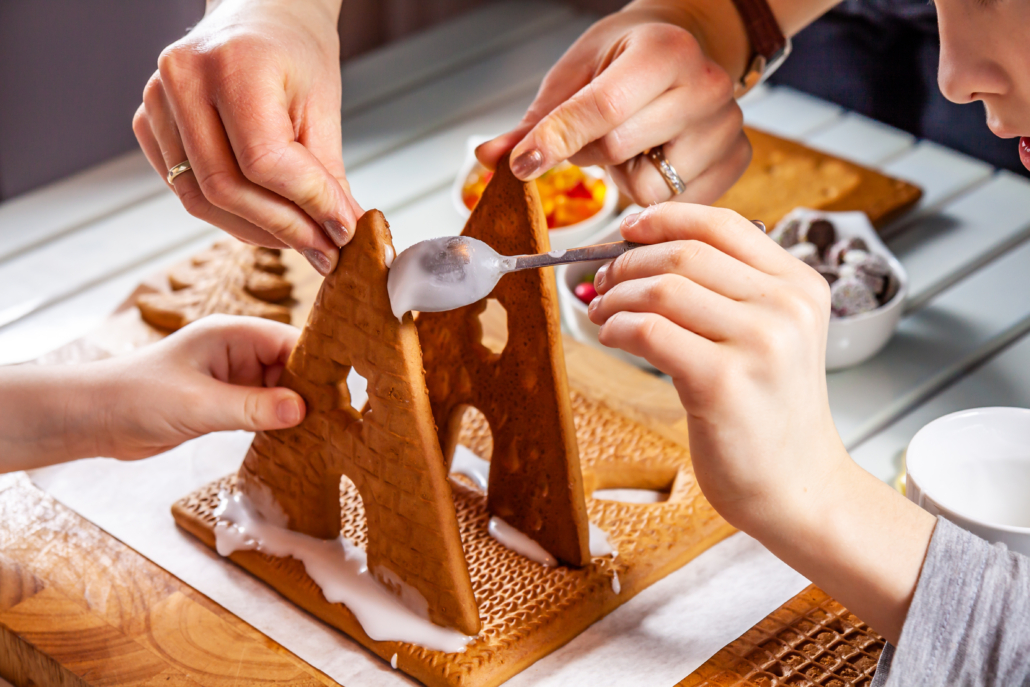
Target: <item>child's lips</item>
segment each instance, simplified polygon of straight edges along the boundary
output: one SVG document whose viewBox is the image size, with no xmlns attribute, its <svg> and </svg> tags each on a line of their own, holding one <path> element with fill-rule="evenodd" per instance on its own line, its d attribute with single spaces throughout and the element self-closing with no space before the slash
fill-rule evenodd
<svg viewBox="0 0 1030 687">
<path fill-rule="evenodd" d="M 1021 137 L 1019 141 L 1019 153 L 1022 164 L 1030 171 L 1030 137 Z"/>
</svg>

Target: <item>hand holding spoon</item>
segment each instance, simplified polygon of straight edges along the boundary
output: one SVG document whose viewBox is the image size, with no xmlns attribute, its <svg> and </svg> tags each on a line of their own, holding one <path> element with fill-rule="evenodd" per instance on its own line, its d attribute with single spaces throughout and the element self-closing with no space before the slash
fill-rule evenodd
<svg viewBox="0 0 1030 687">
<path fill-rule="evenodd" d="M 488 296 L 503 275 L 511 272 L 575 262 L 613 259 L 625 252 L 644 244 L 622 241 L 533 255 L 501 256 L 488 245 L 477 239 L 464 236 L 453 236 L 426 240 L 404 250 L 393 259 L 388 278 L 388 291 L 393 312 L 399 319 L 410 310 L 433 312 L 449 310 L 468 305 Z"/>
</svg>

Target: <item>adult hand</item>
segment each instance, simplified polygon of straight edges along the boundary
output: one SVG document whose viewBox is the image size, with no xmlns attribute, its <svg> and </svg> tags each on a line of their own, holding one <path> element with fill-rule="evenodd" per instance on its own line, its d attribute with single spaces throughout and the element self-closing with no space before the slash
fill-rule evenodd
<svg viewBox="0 0 1030 687">
<path fill-rule="evenodd" d="M 697 481 L 709 502 L 730 522 L 759 540 L 779 557 L 829 593 L 891 641 L 898 641 L 936 519 L 854 463 L 837 434 L 829 406 L 824 363 L 831 298 L 826 280 L 733 211 L 667 202 L 626 218 L 621 228 L 625 239 L 650 245 L 625 253 L 596 275 L 597 298 L 589 306 L 590 319 L 600 326 L 599 341 L 643 357 L 672 378 L 687 413 L 691 457 Z"/>
<path fill-rule="evenodd" d="M 206 17 L 183 38 L 162 51 L 157 70 L 148 83 L 132 127 L 153 168 L 164 177 L 170 168 L 188 159 L 193 170 L 175 177 L 172 187 L 189 213 L 217 226 L 244 241 L 262 246 L 297 248 L 323 276 L 331 272 L 338 257 L 337 247 L 346 244 L 362 211 L 350 193 L 342 157 L 340 112 L 341 90 L 337 20 L 341 0 L 210 0 Z"/>
<path fill-rule="evenodd" d="M 673 198 L 673 193 L 651 161 L 639 154 L 659 145 L 687 187 L 675 200 L 703 203 L 714 202 L 742 174 L 750 160 L 751 148 L 742 130 L 743 116 L 734 98 L 734 84 L 729 74 L 707 55 L 691 30 L 689 17 L 638 2 L 595 23 L 550 70 L 529 110 L 515 129 L 480 146 L 476 154 L 483 164 L 493 169 L 504 152 L 512 149 L 511 170 L 522 180 L 534 179 L 566 158 L 577 165 L 605 165 L 622 190 L 637 203 L 644 206 Z M 728 36 L 718 47 L 726 54 L 746 52 Z"/>
<path fill-rule="evenodd" d="M 124 459 L 138 459 L 164 452 L 186 441 L 211 432 L 227 430 L 270 430 L 295 426 L 305 417 L 305 402 L 295 391 L 275 386 L 300 333 L 295 327 L 259 318 L 213 315 L 190 325 L 159 342 L 127 355 L 97 364 L 94 374 L 97 406 L 107 409 L 96 429 L 98 436 L 97 454 Z"/>
</svg>

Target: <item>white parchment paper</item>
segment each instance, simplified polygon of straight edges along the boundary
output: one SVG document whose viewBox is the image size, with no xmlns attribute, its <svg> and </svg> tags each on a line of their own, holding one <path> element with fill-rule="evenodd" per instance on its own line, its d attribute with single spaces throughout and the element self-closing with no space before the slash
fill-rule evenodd
<svg viewBox="0 0 1030 687">
<path fill-rule="evenodd" d="M 176 527 L 170 511 L 172 503 L 198 488 L 237 469 L 252 438 L 248 432 L 211 434 L 153 458 L 129 464 L 101 457 L 34 471 L 31 479 L 57 499 L 347 687 L 407 685 L 416 684 L 343 635 L 292 605 L 264 584 L 219 556 Z M 646 590 L 563 647 L 506 683 L 513 686 L 604 686 L 674 685 L 722 648 L 806 586 L 808 582 L 748 536 L 738 533 L 709 550 L 680 570 Z"/>
</svg>

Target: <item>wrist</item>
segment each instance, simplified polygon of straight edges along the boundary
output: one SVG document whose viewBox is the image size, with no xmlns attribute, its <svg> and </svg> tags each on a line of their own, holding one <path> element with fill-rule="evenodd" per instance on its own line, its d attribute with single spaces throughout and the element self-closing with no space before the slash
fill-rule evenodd
<svg viewBox="0 0 1030 687">
<path fill-rule="evenodd" d="M 706 0 L 634 0 L 621 11 L 637 11 L 651 15 L 655 20 L 676 25 L 691 33 L 707 57 L 721 67 L 735 83 L 742 78 L 747 68 L 751 52 L 743 22 L 732 0 L 717 0 L 713 2 Z"/>
</svg>

